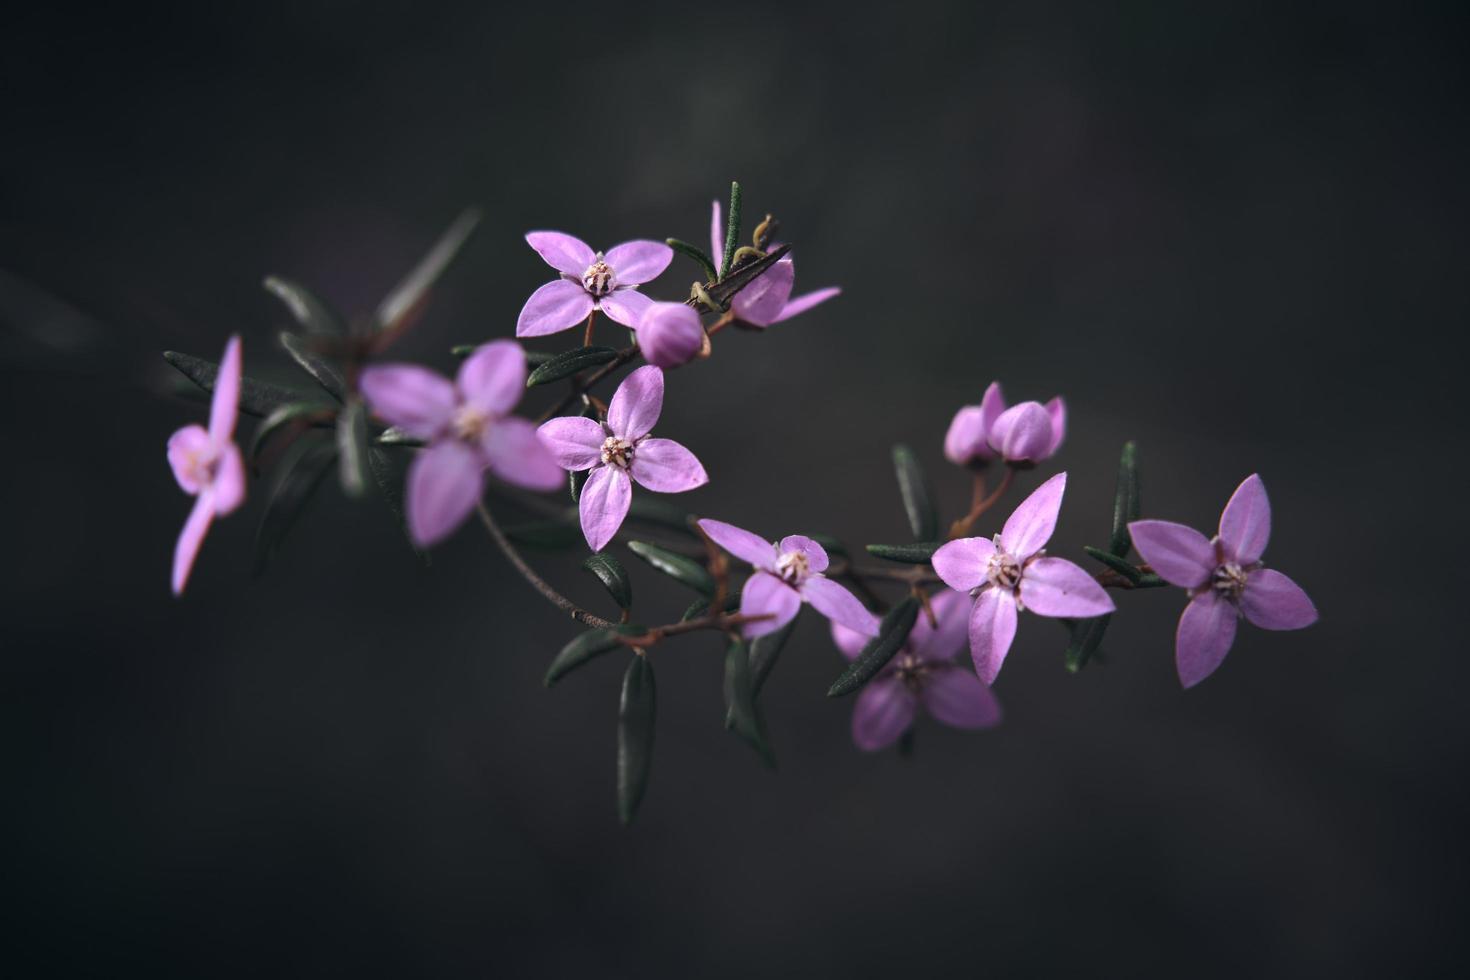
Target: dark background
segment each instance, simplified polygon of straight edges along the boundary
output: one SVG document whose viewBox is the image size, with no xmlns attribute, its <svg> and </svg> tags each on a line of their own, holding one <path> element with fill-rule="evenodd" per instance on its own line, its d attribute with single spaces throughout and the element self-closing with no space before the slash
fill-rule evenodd
<svg viewBox="0 0 1470 980">
<path fill-rule="evenodd" d="M 1405 975 L 1463 966 L 1467 749 L 1461 567 L 1457 335 L 1467 314 L 1463 21 L 1422 5 L 904 4 L 899 8 L 406 5 L 394 11 L 341 2 L 59 12 L 8 23 L 0 86 L 0 360 L 5 408 L 4 712 L 12 949 L 25 973 L 232 972 L 655 976 L 928 974 Z M 297 277 L 352 312 L 366 312 L 463 205 L 482 205 L 487 219 L 399 354 L 450 369 L 449 345 L 504 335 L 546 270 L 519 238 L 529 227 L 565 228 L 600 246 L 636 236 L 703 238 L 709 202 L 736 176 L 752 210 L 777 210 L 800 252 L 800 289 L 840 282 L 843 298 L 764 335 L 723 334 L 714 359 L 673 373 L 662 432 L 695 448 L 714 480 L 681 502 L 770 534 L 820 529 L 858 543 L 904 536 L 887 447 L 916 444 L 952 513 L 968 490 L 939 452 L 949 415 L 999 377 L 1012 398 L 1068 397 L 1070 491 L 1054 550 L 1071 555 L 1106 536 L 1115 454 L 1126 437 L 1141 442 L 1146 513 L 1209 528 L 1238 480 L 1259 470 L 1276 508 L 1269 560 L 1309 589 L 1323 620 L 1304 634 L 1244 630 L 1219 674 L 1181 693 L 1171 664 L 1178 591 L 1124 595 L 1104 666 L 1068 676 L 1057 627 L 1028 616 L 998 690 L 1009 712 L 1003 729 L 973 736 L 922 724 L 913 759 L 852 749 L 847 704 L 822 697 L 841 664 L 819 619 L 806 617 L 764 697 L 781 769 L 771 775 L 721 726 L 720 643 L 707 635 L 658 651 L 659 752 L 638 825 L 620 831 L 613 807 L 613 735 L 621 664 L 602 662 L 546 692 L 540 674 L 572 630 L 467 527 L 421 568 L 375 501 L 349 504 L 330 486 L 265 579 L 248 575 L 263 490 L 210 535 L 185 601 L 166 591 L 172 542 L 188 508 L 163 459 L 167 434 L 201 413 L 173 396 L 162 348 L 216 358 L 228 332 L 243 334 L 249 373 L 291 378 L 274 338 L 284 314 L 258 286 L 270 271 Z M 648 619 L 675 617 L 688 598 L 630 561 Z M 582 602 L 600 599 L 571 557 L 546 560 L 548 574 Z M 651 292 L 675 299 L 694 270 L 681 259 Z"/>
</svg>

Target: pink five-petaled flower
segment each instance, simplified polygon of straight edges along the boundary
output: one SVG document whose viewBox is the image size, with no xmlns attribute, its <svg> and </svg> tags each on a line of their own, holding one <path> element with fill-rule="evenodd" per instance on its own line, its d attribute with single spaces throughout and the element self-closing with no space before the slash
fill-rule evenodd
<svg viewBox="0 0 1470 980">
<path fill-rule="evenodd" d="M 731 302 L 731 311 L 739 322 L 758 328 L 764 328 L 800 314 L 842 293 L 840 287 L 827 287 L 796 298 L 791 298 L 795 277 L 793 260 L 788 254 L 734 296 Z M 713 203 L 711 225 L 712 258 L 717 269 L 722 265 L 725 232 L 720 202 L 716 199 Z"/>
<path fill-rule="evenodd" d="M 578 415 L 547 420 L 538 430 L 539 438 L 560 467 L 569 471 L 591 470 L 579 496 L 580 521 L 587 542 L 592 551 L 600 551 L 614 537 L 630 509 L 633 480 L 649 490 L 665 493 L 685 492 L 708 483 L 708 476 L 698 459 L 686 447 L 670 439 L 648 437 L 661 413 L 664 391 L 664 372 L 656 366 L 644 366 L 628 374 L 611 399 L 604 424 Z"/>
<path fill-rule="evenodd" d="M 1079 566 L 1062 558 L 1046 557 L 1043 548 L 1053 533 L 1065 490 L 1066 474 L 1061 472 L 1044 483 L 1015 509 L 995 539 L 967 538 L 951 541 L 936 551 L 931 562 L 939 576 L 953 588 L 976 596 L 969 622 L 970 647 L 977 674 L 987 685 L 994 682 L 1015 636 L 1018 609 L 1049 617 L 1076 618 L 1096 617 L 1114 611 L 1114 603 L 1098 582 Z"/>
<path fill-rule="evenodd" d="M 172 570 L 172 591 L 176 596 L 182 593 L 203 540 L 214 517 L 228 514 L 243 502 L 245 495 L 245 473 L 241 453 L 232 438 L 238 415 L 242 366 L 241 342 L 238 336 L 231 336 L 219 366 L 212 397 L 208 429 L 196 424 L 178 430 L 168 439 L 167 456 L 177 482 L 185 492 L 197 499 L 177 541 Z"/>
<path fill-rule="evenodd" d="M 411 537 L 420 548 L 430 546 L 451 534 L 468 516 L 483 494 L 486 468 L 508 483 L 543 492 L 563 486 L 565 477 L 538 441 L 533 422 L 508 415 L 522 397 L 528 372 L 524 351 L 515 341 L 499 340 L 483 345 L 462 363 L 454 382 L 426 368 L 402 363 L 365 368 L 360 379 L 360 391 L 377 416 L 430 445 L 416 456 L 409 468 L 406 484 L 407 523 Z"/>
<path fill-rule="evenodd" d="M 852 737 L 858 748 L 873 752 L 891 745 L 912 726 L 920 706 L 942 723 L 961 729 L 986 729 L 1000 723 L 1002 710 L 993 692 L 976 678 L 974 671 L 953 662 L 965 643 L 968 602 L 964 594 L 944 589 L 929 600 L 938 628 L 931 627 L 927 615 L 921 614 L 903 647 L 875 678 L 868 682 L 857 699 L 852 716 Z M 834 642 L 845 657 L 855 660 L 869 638 L 834 621 L 830 627 Z"/>
<path fill-rule="evenodd" d="M 527 233 L 526 240 L 540 256 L 563 276 L 535 290 L 521 310 L 515 331 L 518 337 L 540 336 L 563 331 L 586 319 L 594 309 L 600 309 L 611 319 L 632 329 L 651 301 L 636 288 L 663 273 L 673 257 L 672 248 L 662 243 L 646 240 L 634 240 L 614 246 L 605 253 L 595 252 L 579 238 L 558 232 L 542 231 Z"/>
<path fill-rule="evenodd" d="M 1303 629 L 1317 620 L 1318 612 L 1305 592 L 1287 576 L 1262 566 L 1261 558 L 1270 537 L 1271 514 L 1269 502 L 1261 478 L 1253 473 L 1240 484 L 1222 512 L 1217 536 L 1212 540 L 1190 527 L 1166 521 L 1146 520 L 1131 522 L 1128 529 L 1139 554 L 1163 580 L 1188 590 L 1191 598 L 1180 619 L 1176 636 L 1176 665 L 1181 684 L 1189 689 L 1218 669 L 1233 643 L 1240 614 L 1257 627 L 1272 630 Z"/>
<path fill-rule="evenodd" d="M 1066 408 L 1059 395 L 1045 404 L 1027 400 L 1007 409 L 999 382 L 992 382 L 985 392 L 981 404 L 962 407 L 954 417 L 945 437 L 944 452 L 950 461 L 963 466 L 984 465 L 998 456 L 1009 463 L 1036 463 L 1051 457 L 1063 442 L 1066 432 Z"/>
<path fill-rule="evenodd" d="M 703 519 L 697 523 L 713 541 L 732 555 L 750 564 L 755 570 L 743 587 L 740 613 L 745 616 L 769 616 L 743 624 L 742 631 L 748 639 L 779 630 L 795 617 L 804 600 L 824 616 L 868 638 L 877 634 L 879 621 L 847 589 L 823 574 L 829 565 L 828 555 L 820 544 L 803 535 L 790 535 L 775 544 L 751 532 L 717 520 Z"/>
</svg>

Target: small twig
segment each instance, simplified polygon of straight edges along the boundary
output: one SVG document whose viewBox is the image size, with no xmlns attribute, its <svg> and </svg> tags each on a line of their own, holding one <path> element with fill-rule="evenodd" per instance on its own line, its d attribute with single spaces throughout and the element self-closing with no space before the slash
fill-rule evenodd
<svg viewBox="0 0 1470 980">
<path fill-rule="evenodd" d="M 480 517 L 490 535 L 505 556 L 522 576 L 539 592 L 552 603 L 566 612 L 575 620 L 596 628 L 610 628 L 616 625 L 578 606 L 560 593 L 537 574 L 519 553 L 512 543 L 507 539 L 482 500 L 477 504 Z"/>
<path fill-rule="evenodd" d="M 1012 485 L 1017 471 L 1014 467 L 1008 466 L 1000 483 L 993 492 L 985 496 L 985 479 L 982 473 L 975 474 L 971 509 L 965 516 L 952 524 L 949 535 L 950 540 L 968 535 L 976 520 L 996 504 Z"/>
<path fill-rule="evenodd" d="M 597 312 L 596 306 L 589 312 L 584 333 L 583 347 L 591 347 L 594 331 L 594 325 Z"/>
</svg>

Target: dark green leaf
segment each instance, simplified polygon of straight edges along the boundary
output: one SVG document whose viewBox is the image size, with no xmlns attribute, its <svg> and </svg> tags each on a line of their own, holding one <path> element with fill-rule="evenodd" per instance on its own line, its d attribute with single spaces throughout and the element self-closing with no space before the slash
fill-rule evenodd
<svg viewBox="0 0 1470 980">
<path fill-rule="evenodd" d="M 766 254 L 763 258 L 743 264 L 716 283 L 707 284 L 707 294 L 716 305 L 715 310 L 705 310 L 709 312 L 726 309 L 733 296 L 763 274 L 791 250 L 791 243 L 786 243 Z M 697 309 L 704 307 L 703 302 L 694 296 L 685 303 Z M 636 333 L 632 339 L 636 342 Z"/>
<path fill-rule="evenodd" d="M 545 550 L 558 550 L 573 546 L 584 540 L 581 530 L 577 524 L 565 520 L 548 519 L 528 521 L 504 527 L 503 531 L 507 538 L 517 545 Z"/>
<path fill-rule="evenodd" d="M 252 460 L 257 459 L 272 436 L 284 427 L 296 423 L 303 427 L 310 426 L 317 417 L 329 418 L 334 414 L 318 402 L 294 402 L 280 406 L 267 415 L 256 427 L 247 456 Z"/>
<path fill-rule="evenodd" d="M 446 231 L 419 263 L 388 295 L 380 304 L 374 316 L 374 321 L 379 331 L 396 327 L 426 300 L 429 289 L 447 268 L 480 220 L 480 211 L 472 208 L 463 212 Z"/>
<path fill-rule="evenodd" d="M 880 671 L 903 646 L 913 627 L 920 609 L 920 601 L 911 595 L 892 608 L 881 622 L 877 636 L 870 640 L 857 657 L 830 687 L 827 693 L 829 697 L 843 696 L 854 692 Z"/>
<path fill-rule="evenodd" d="M 613 348 L 598 346 L 574 348 L 553 357 L 530 372 L 525 384 L 528 388 L 557 381 L 589 368 L 609 363 L 618 357 L 619 351 Z"/>
<path fill-rule="evenodd" d="M 1070 620 L 1066 623 L 1073 636 L 1065 654 L 1065 665 L 1068 671 L 1076 673 L 1092 658 L 1099 648 L 1111 618 L 1111 613 L 1100 617 L 1078 620 Z"/>
<path fill-rule="evenodd" d="M 293 359 L 337 401 L 342 402 L 346 396 L 346 381 L 336 367 L 312 351 L 309 344 L 300 337 L 289 332 L 281 332 L 280 342 Z"/>
<path fill-rule="evenodd" d="M 1146 572 L 1141 574 L 1140 578 L 1136 586 L 1138 588 L 1151 588 L 1164 587 L 1169 584 L 1156 573 L 1150 572 Z"/>
<path fill-rule="evenodd" d="M 905 545 L 868 544 L 864 549 L 873 556 L 892 561 L 913 564 L 924 564 L 931 561 L 934 553 L 944 542 L 923 542 Z"/>
<path fill-rule="evenodd" d="M 346 333 L 346 320 L 327 303 L 310 290 L 296 282 L 279 276 L 269 276 L 263 281 L 264 288 L 282 301 L 300 326 L 313 336 L 340 337 Z"/>
<path fill-rule="evenodd" d="M 725 241 L 720 272 L 721 279 L 729 274 L 735 250 L 738 248 L 741 222 L 741 189 L 739 183 L 732 180 Z"/>
<path fill-rule="evenodd" d="M 797 620 L 795 618 L 778 630 L 760 636 L 749 642 L 749 652 L 752 698 L 757 698 L 764 685 L 788 639 L 794 630 Z M 734 724 L 733 715 L 727 710 L 726 727 L 731 728 Z"/>
<path fill-rule="evenodd" d="M 326 441 L 298 442 L 277 469 L 279 475 L 270 488 L 266 506 L 256 533 L 252 574 L 259 576 L 263 572 L 331 467 L 336 455 L 335 445 Z"/>
<path fill-rule="evenodd" d="M 253 416 L 263 417 L 282 405 L 301 401 L 309 397 L 303 392 L 243 377 L 241 384 L 240 411 Z M 173 351 L 165 351 L 163 356 L 169 363 L 206 392 L 212 392 L 218 372 L 218 364 L 189 355 Z"/>
<path fill-rule="evenodd" d="M 389 454 L 376 447 L 370 447 L 367 457 L 370 471 L 381 497 L 412 550 L 426 565 L 430 563 L 429 555 L 415 544 L 408 529 L 403 503 L 402 489 L 404 478 L 404 468 L 399 466 Z"/>
<path fill-rule="evenodd" d="M 612 555 L 605 553 L 594 553 L 584 560 L 583 567 L 597 577 L 617 605 L 625 611 L 630 609 L 633 600 L 631 583 L 621 563 Z"/>
<path fill-rule="evenodd" d="M 625 625 L 613 628 L 594 629 L 581 633 L 565 645 L 550 665 L 544 680 L 545 686 L 551 687 L 564 675 L 603 654 L 615 649 L 624 648 L 623 637 L 640 634 L 647 631 L 641 626 Z"/>
<path fill-rule="evenodd" d="M 644 795 L 648 779 L 654 742 L 656 711 L 656 688 L 652 667 L 644 656 L 634 656 L 625 674 L 620 701 L 617 761 L 617 792 L 619 817 L 624 826 L 630 824 Z"/>
<path fill-rule="evenodd" d="M 724 691 L 727 708 L 727 725 L 754 748 L 768 767 L 774 767 L 775 761 L 767 741 L 763 722 L 754 703 L 753 683 L 749 651 L 744 641 L 737 638 L 730 643 L 725 660 Z"/>
<path fill-rule="evenodd" d="M 714 579 L 703 565 L 695 560 L 650 543 L 641 541 L 629 541 L 628 548 L 656 570 L 707 596 L 713 596 L 716 590 Z"/>
<path fill-rule="evenodd" d="M 415 447 L 424 445 L 424 439 L 411 435 L 394 425 L 384 430 L 378 435 L 376 442 L 381 445 Z"/>
<path fill-rule="evenodd" d="M 575 503 L 579 501 L 581 490 L 587 479 L 590 471 L 569 471 L 569 477 L 568 482 L 571 499 Z"/>
<path fill-rule="evenodd" d="M 1137 450 L 1135 442 L 1129 441 L 1124 446 L 1121 453 L 1116 488 L 1112 529 L 1109 550 L 1112 554 L 1120 558 L 1126 557 L 1131 547 L 1131 538 L 1127 527 L 1128 523 L 1138 520 L 1140 515 L 1139 482 L 1137 467 Z"/>
<path fill-rule="evenodd" d="M 1137 584 L 1142 580 L 1142 573 L 1131 563 L 1109 552 L 1089 546 L 1084 546 L 1085 552 L 1099 562 L 1126 578 L 1130 583 Z"/>
<path fill-rule="evenodd" d="M 701 266 L 707 281 L 715 281 L 719 275 L 710 256 L 701 249 L 692 244 L 676 238 L 669 238 L 665 241 L 673 250 L 695 261 Z"/>
<path fill-rule="evenodd" d="M 338 418 L 337 431 L 337 443 L 339 467 L 339 477 L 344 493 L 351 498 L 359 498 L 365 490 L 367 479 L 367 409 L 362 399 L 354 396 L 348 400 Z"/>
<path fill-rule="evenodd" d="M 892 457 L 905 510 L 915 539 L 922 542 L 933 541 L 938 535 L 938 519 L 933 503 L 933 498 L 925 475 L 912 450 L 903 444 L 893 446 Z"/>
<path fill-rule="evenodd" d="M 627 517 L 634 521 L 673 530 L 697 539 L 701 536 L 694 528 L 691 516 L 679 507 L 665 501 L 643 495 L 634 497 Z"/>
<path fill-rule="evenodd" d="M 696 600 L 687 607 L 681 618 L 681 622 L 686 622 L 706 615 L 709 611 L 712 598 L 701 598 Z M 733 612 L 739 609 L 742 595 L 741 589 L 730 590 L 726 597 L 726 600 L 721 611 L 727 613 Z"/>
</svg>

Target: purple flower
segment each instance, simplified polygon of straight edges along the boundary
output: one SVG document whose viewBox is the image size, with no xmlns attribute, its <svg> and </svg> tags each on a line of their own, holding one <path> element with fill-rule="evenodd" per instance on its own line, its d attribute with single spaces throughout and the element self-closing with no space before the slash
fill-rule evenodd
<svg viewBox="0 0 1470 980">
<path fill-rule="evenodd" d="M 208 429 L 196 424 L 178 429 L 168 440 L 167 457 L 180 488 L 197 499 L 176 543 L 171 582 L 174 595 L 181 595 L 205 536 L 214 518 L 228 514 L 243 502 L 245 495 L 245 473 L 241 452 L 231 439 L 238 416 L 242 368 L 241 342 L 238 336 L 230 336 L 221 361 L 213 390 Z"/>
<path fill-rule="evenodd" d="M 684 446 L 671 440 L 648 436 L 661 413 L 664 391 L 664 372 L 656 366 L 644 366 L 628 374 L 609 402 L 605 423 L 578 416 L 554 417 L 538 429 L 539 438 L 559 466 L 568 471 L 591 470 L 579 496 L 581 526 L 590 549 L 599 551 L 614 538 L 630 507 L 632 481 L 654 492 L 672 493 L 690 490 L 708 483 L 708 476 L 698 459 Z"/>
<path fill-rule="evenodd" d="M 1066 408 L 1060 395 L 1044 405 L 1034 401 L 1023 402 L 1007 409 L 999 382 L 993 382 L 985 391 L 981 404 L 963 407 L 954 417 L 945 438 L 944 449 L 947 458 L 958 465 L 982 465 L 999 456 L 1009 463 L 1036 463 L 1051 457 L 1063 442 L 1066 432 Z"/>
<path fill-rule="evenodd" d="M 822 574 L 829 565 L 828 556 L 820 544 L 803 535 L 791 535 L 774 544 L 751 532 L 717 520 L 703 519 L 697 523 L 713 541 L 732 555 L 752 565 L 756 572 L 744 584 L 740 613 L 746 616 L 769 616 L 773 618 L 744 623 L 743 634 L 751 638 L 779 630 L 793 619 L 803 601 L 810 603 L 818 612 L 864 636 L 876 636 L 879 621 L 844 587 Z"/>
<path fill-rule="evenodd" d="M 454 382 L 426 368 L 405 364 L 376 365 L 361 372 L 360 391 L 377 416 L 430 445 L 416 456 L 407 473 L 406 498 L 407 522 L 411 537 L 422 548 L 433 544 L 450 535 L 468 516 L 483 494 L 485 469 L 511 484 L 542 492 L 562 487 L 565 477 L 537 439 L 533 422 L 508 415 L 524 393 L 528 367 L 523 350 L 515 341 L 501 340 L 483 345 L 462 363 Z"/>
<path fill-rule="evenodd" d="M 693 308 L 681 303 L 654 302 L 649 304 L 635 328 L 639 346 L 644 356 L 651 364 L 664 368 L 678 367 L 692 360 L 704 347 L 706 336 L 699 314 Z"/>
<path fill-rule="evenodd" d="M 662 243 L 639 239 L 616 245 L 605 253 L 594 253 L 587 244 L 576 237 L 557 232 L 544 231 L 527 233 L 526 242 L 562 276 L 536 290 L 524 305 L 517 322 L 517 337 L 541 336 L 565 330 L 585 320 L 594 309 L 600 309 L 611 319 L 632 329 L 652 301 L 636 290 L 638 285 L 649 282 L 663 272 L 672 259 L 672 249 Z"/>
<path fill-rule="evenodd" d="M 1076 618 L 1096 617 L 1114 611 L 1114 603 L 1094 578 L 1069 560 L 1045 556 L 1043 547 L 1053 534 L 1065 489 L 1065 472 L 1049 479 L 1017 507 L 993 541 L 982 538 L 957 539 L 944 545 L 933 555 L 934 570 L 950 587 L 976 596 L 969 622 L 970 649 L 978 676 L 989 685 L 994 682 L 1015 637 L 1018 609 L 1049 617 Z"/>
<path fill-rule="evenodd" d="M 792 318 L 840 294 L 840 287 L 829 287 L 792 299 L 791 294 L 794 287 L 794 264 L 789 253 L 733 297 L 730 309 L 739 321 L 748 325 L 761 328 Z M 715 200 L 712 209 L 711 229 L 712 257 L 717 268 L 723 264 L 724 227 L 720 202 Z"/>
<path fill-rule="evenodd" d="M 1269 502 L 1261 479 L 1254 473 L 1240 484 L 1222 512 L 1217 536 L 1212 540 L 1190 527 L 1166 521 L 1144 520 L 1129 523 L 1129 531 L 1137 551 L 1161 578 L 1188 591 L 1191 598 L 1180 620 L 1176 636 L 1176 667 L 1183 687 L 1190 688 L 1218 669 L 1231 647 L 1240 615 L 1258 627 L 1271 630 L 1294 630 L 1316 622 L 1318 613 L 1306 593 L 1287 576 L 1263 566 L 1260 560 L 1269 539 L 1271 519 Z"/>
<path fill-rule="evenodd" d="M 965 643 L 968 597 L 946 589 L 930 598 L 938 628 L 930 626 L 927 615 L 920 614 L 906 643 L 884 669 L 861 690 L 852 714 L 852 733 L 855 744 L 864 751 L 876 751 L 891 745 L 912 726 L 920 706 L 942 723 L 961 729 L 984 729 L 999 725 L 1002 710 L 992 691 L 978 680 L 973 671 L 953 662 Z M 833 640 L 847 660 L 855 659 L 868 641 L 868 637 L 834 621 L 831 626 Z"/>
</svg>

